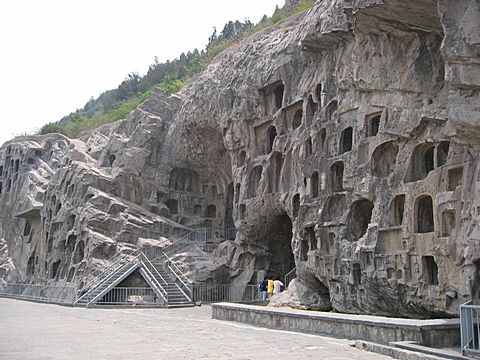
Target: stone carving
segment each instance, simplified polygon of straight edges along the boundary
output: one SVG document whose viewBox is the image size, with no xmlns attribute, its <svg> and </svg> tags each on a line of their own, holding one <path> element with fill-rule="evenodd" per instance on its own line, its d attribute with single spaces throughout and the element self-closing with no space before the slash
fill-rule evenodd
<svg viewBox="0 0 480 360">
<path fill-rule="evenodd" d="M 282 276 L 296 266 L 298 279 L 279 303 L 349 312 L 422 317 L 457 315 L 459 305 L 472 297 L 479 301 L 480 263 L 479 125 L 480 79 L 480 10 L 477 0 L 413 0 L 323 0 L 309 10 L 255 35 L 219 55 L 201 75 L 193 79 L 175 96 L 167 98 L 159 91 L 122 121 L 101 128 L 72 140 L 59 135 L 20 137 L 1 147 L 0 177 L 1 231 L 13 263 L 9 276 L 21 281 L 65 283 L 84 280 L 94 269 L 107 265 L 109 256 L 124 248 L 162 245 L 161 239 L 197 227 L 236 226 L 236 242 L 224 242 L 213 253 L 179 254 L 178 263 L 198 281 L 227 281 L 237 284 L 256 283 L 258 274 Z M 202 270 L 197 273 L 192 263 L 198 260 Z"/>
</svg>

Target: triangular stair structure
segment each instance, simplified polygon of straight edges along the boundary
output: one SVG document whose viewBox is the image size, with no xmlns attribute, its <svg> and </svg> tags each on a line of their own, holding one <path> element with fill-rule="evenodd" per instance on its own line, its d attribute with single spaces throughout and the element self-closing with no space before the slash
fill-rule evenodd
<svg viewBox="0 0 480 360">
<path fill-rule="evenodd" d="M 164 269 L 163 263 L 166 259 L 153 265 L 143 253 L 139 252 L 137 255 L 123 258 L 120 262 L 119 260 L 108 268 L 90 284 L 82 289 L 80 295 L 74 305 L 89 307 L 97 305 L 105 295 L 112 291 L 120 283 L 138 270 L 143 279 L 154 292 L 158 301 L 152 306 L 177 307 L 193 306 L 191 298 L 184 290 L 176 284 L 176 277 Z"/>
</svg>

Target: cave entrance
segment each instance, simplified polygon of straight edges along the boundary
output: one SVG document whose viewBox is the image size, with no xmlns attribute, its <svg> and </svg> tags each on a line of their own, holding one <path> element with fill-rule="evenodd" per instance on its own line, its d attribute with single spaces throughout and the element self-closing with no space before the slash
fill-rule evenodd
<svg viewBox="0 0 480 360">
<path fill-rule="evenodd" d="M 266 273 L 267 276 L 273 276 L 277 278 L 283 279 L 284 275 L 286 274 L 295 267 L 295 261 L 291 243 L 292 237 L 292 222 L 287 213 L 282 213 L 276 217 L 267 227 L 264 240 L 268 247 L 268 251 L 270 255 L 267 262 Z"/>
</svg>

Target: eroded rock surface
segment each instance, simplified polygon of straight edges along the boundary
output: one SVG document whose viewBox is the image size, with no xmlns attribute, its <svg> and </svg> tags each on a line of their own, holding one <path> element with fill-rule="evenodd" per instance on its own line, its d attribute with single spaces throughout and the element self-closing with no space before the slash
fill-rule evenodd
<svg viewBox="0 0 480 360">
<path fill-rule="evenodd" d="M 286 293 L 300 306 L 332 307 L 338 311 L 421 317 L 456 314 L 459 306 L 473 295 L 478 301 L 480 262 L 480 179 L 479 166 L 480 112 L 480 7 L 476 0 L 323 0 L 309 10 L 261 32 L 219 55 L 204 72 L 187 84 L 178 95 L 167 98 L 158 92 L 123 120 L 72 140 L 59 135 L 18 138 L 1 147 L 1 237 L 6 239 L 18 281 L 35 282 L 74 282 L 84 278 L 117 251 L 145 245 L 161 247 L 162 239 L 191 228 L 236 226 L 236 242 L 223 242 L 211 253 L 184 253 L 176 260 L 198 281 L 227 281 L 237 284 L 255 283 L 262 274 L 283 276 L 296 265 L 299 282 Z"/>
</svg>

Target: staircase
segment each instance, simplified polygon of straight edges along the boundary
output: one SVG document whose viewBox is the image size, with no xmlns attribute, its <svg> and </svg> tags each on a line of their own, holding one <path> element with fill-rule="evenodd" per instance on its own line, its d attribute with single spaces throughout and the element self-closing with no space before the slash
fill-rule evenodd
<svg viewBox="0 0 480 360">
<path fill-rule="evenodd" d="M 141 274 L 150 287 L 161 301 L 159 306 L 170 307 L 176 307 L 193 306 L 191 298 L 188 294 L 190 290 L 185 291 L 176 284 L 176 276 L 172 275 L 164 268 L 163 263 L 167 258 L 160 259 L 155 265 L 141 252 L 137 251 L 127 256 L 120 256 L 106 269 L 94 279 L 87 284 L 78 292 L 77 299 L 74 303 L 75 306 L 83 306 L 88 307 L 95 306 L 100 299 L 136 270 L 139 269 Z"/>
</svg>

